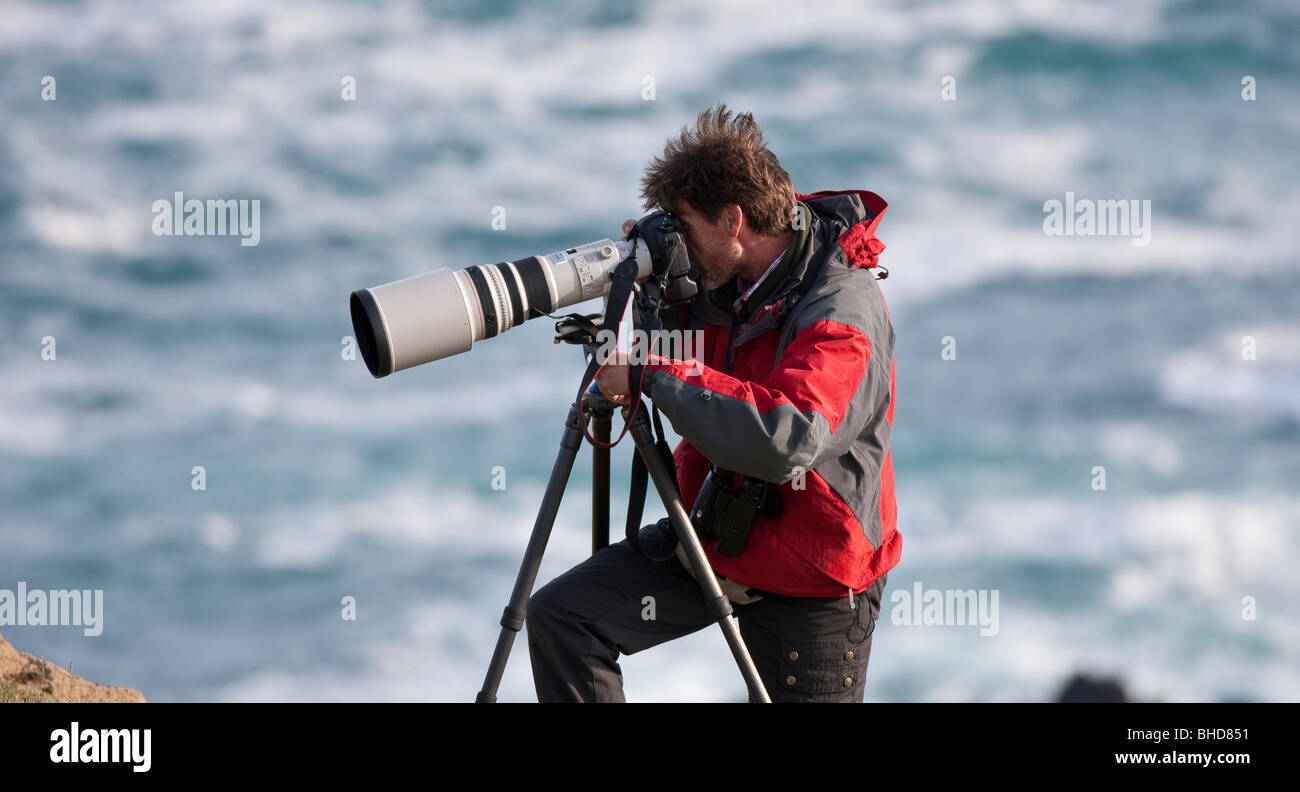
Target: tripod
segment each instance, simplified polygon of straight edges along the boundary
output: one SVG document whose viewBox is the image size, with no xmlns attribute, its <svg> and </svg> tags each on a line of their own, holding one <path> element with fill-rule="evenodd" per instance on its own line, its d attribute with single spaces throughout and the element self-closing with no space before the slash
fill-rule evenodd
<svg viewBox="0 0 1300 792">
<path fill-rule="evenodd" d="M 570 407 L 560 446 L 508 605 L 500 621 L 501 629 L 482 689 L 475 700 L 479 703 L 493 703 L 516 635 L 524 625 L 527 604 L 584 433 L 583 414 L 590 415 L 597 445 L 593 446 L 592 554 L 609 545 L 609 490 L 610 460 L 608 443 L 615 404 L 606 399 L 594 385 L 579 398 Z M 677 490 L 675 475 L 657 450 L 646 408 L 636 409 L 629 432 L 665 506 L 669 518 L 702 591 L 709 615 L 718 623 L 745 680 L 752 702 L 771 703 L 732 615 L 731 603 L 720 589 Z M 557 323 L 557 342 L 586 343 L 591 322 L 579 317 Z M 624 407 L 623 417 L 626 421 L 630 408 Z"/>
</svg>

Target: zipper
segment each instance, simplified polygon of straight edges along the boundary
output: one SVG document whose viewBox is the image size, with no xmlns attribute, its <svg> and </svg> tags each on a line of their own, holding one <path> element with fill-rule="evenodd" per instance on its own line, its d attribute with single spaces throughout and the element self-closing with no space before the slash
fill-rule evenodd
<svg viewBox="0 0 1300 792">
<path fill-rule="evenodd" d="M 735 337 L 736 323 L 733 321 L 728 330 L 727 347 L 724 369 L 724 374 L 731 371 L 734 361 L 735 346 L 733 342 Z"/>
</svg>

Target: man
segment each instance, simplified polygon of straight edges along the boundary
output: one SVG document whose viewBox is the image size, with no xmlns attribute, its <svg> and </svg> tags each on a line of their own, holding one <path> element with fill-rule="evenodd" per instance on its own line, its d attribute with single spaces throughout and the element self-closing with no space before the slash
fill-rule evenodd
<svg viewBox="0 0 1300 792">
<path fill-rule="evenodd" d="M 684 129 L 647 168 L 642 185 L 646 208 L 660 207 L 678 216 L 703 289 L 691 303 L 664 311 L 665 328 L 704 331 L 701 361 L 650 356 L 641 387 L 684 439 L 673 455 L 684 504 L 692 507 L 714 465 L 732 489 L 746 480 L 779 496 L 781 512 L 755 516 L 739 555 L 723 553 L 712 538 L 701 538 L 709 561 L 734 605 L 742 634 L 772 701 L 862 701 L 867 663 L 887 573 L 900 559 L 889 443 L 894 410 L 893 327 L 872 270 L 883 247 L 873 234 L 887 204 L 872 192 L 854 191 L 797 195 L 750 113 L 735 116 L 721 106 L 701 113 L 693 130 Z M 682 555 L 651 561 L 623 541 L 605 548 L 534 593 L 526 611 L 530 653 L 539 701 L 623 701 L 619 653 L 631 654 L 712 625 L 701 591 Z M 607 362 L 596 377 L 603 394 L 617 403 L 631 404 L 626 361 Z"/>
</svg>

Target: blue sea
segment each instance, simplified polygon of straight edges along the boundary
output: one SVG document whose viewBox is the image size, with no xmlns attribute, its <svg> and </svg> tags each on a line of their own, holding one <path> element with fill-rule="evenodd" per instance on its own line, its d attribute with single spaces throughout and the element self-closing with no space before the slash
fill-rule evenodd
<svg viewBox="0 0 1300 792">
<path fill-rule="evenodd" d="M 611 236 L 639 211 L 638 176 L 666 139 L 714 102 L 753 112 L 798 190 L 872 189 L 891 203 L 879 232 L 890 277 L 881 283 L 896 329 L 897 401 L 893 442 L 903 560 L 890 574 L 867 677 L 867 701 L 1051 701 L 1074 672 L 1120 678 L 1132 699 L 1148 701 L 1300 701 L 1300 129 L 1300 10 L 1293 2 L 709 2 L 177 2 L 0 2 L 0 589 L 103 589 L 103 635 L 66 627 L 0 626 L 5 640 L 99 683 L 138 687 L 150 701 L 472 701 L 481 684 L 584 363 L 578 347 L 552 344 L 553 322 L 539 318 L 462 354 L 376 381 L 347 351 L 350 291 L 431 270 L 521 258 Z M 746 689 L 717 628 L 623 659 L 627 697 L 641 701 L 741 701 Z M 182 191 L 187 198 L 260 200 L 260 244 L 229 236 L 156 236 L 152 205 Z M 1046 235 L 1045 201 L 1150 200 L 1150 238 Z M 901 623 L 892 595 L 921 588 L 998 591 L 998 629 Z M 540 573 L 545 582 L 590 552 L 591 459 L 581 454 Z M 502 701 L 535 699 L 522 636 L 501 682 Z M 621 522 L 632 443 L 614 450 L 613 523 Z"/>
</svg>

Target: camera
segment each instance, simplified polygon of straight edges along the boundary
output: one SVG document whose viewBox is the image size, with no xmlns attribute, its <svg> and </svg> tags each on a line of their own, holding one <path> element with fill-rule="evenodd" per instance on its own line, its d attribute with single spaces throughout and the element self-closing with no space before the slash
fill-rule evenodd
<svg viewBox="0 0 1300 792">
<path fill-rule="evenodd" d="M 643 288 L 660 304 L 674 304 L 692 299 L 698 293 L 697 274 L 689 259 L 679 219 L 660 210 L 642 217 L 624 241 L 604 239 L 553 253 L 457 270 L 444 268 L 351 293 L 350 312 L 359 349 L 370 373 L 376 377 L 471 350 L 473 342 L 492 338 L 532 318 L 547 315 L 559 309 L 607 294 L 617 272 L 636 279 L 650 278 Z"/>
</svg>

